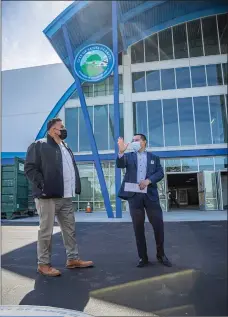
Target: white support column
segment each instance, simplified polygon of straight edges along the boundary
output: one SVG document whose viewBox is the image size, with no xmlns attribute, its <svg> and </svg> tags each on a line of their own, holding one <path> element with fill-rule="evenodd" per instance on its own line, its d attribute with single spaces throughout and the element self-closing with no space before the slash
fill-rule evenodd
<svg viewBox="0 0 228 317">
<path fill-rule="evenodd" d="M 127 54 L 123 54 L 123 83 L 124 101 L 123 105 L 124 125 L 124 138 L 126 142 L 130 142 L 132 138 L 133 134 L 133 113 L 132 94 L 132 90 L 131 69 L 131 49 L 129 48 L 128 47 Z"/>
</svg>

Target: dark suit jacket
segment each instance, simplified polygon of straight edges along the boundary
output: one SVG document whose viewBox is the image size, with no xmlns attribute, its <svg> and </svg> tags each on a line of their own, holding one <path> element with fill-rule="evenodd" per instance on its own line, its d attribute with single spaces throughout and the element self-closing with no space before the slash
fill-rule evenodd
<svg viewBox="0 0 228 317">
<path fill-rule="evenodd" d="M 125 192 L 124 190 L 125 182 L 137 183 L 137 153 L 133 152 L 129 153 L 125 153 L 121 158 L 117 157 L 116 164 L 118 168 L 126 168 L 126 173 L 123 180 L 118 196 L 123 199 L 127 200 L 136 194 L 132 192 Z M 164 174 L 163 169 L 160 163 L 159 157 L 147 151 L 147 170 L 146 179 L 150 179 L 151 183 L 148 187 L 147 194 L 151 200 L 156 201 L 159 199 L 157 188 L 157 183 L 164 178 Z"/>
</svg>

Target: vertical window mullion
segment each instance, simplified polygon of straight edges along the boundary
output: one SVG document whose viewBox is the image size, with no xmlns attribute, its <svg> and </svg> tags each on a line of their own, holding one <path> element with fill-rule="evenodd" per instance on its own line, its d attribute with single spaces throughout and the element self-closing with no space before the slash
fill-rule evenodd
<svg viewBox="0 0 228 317">
<path fill-rule="evenodd" d="M 194 127 L 195 141 L 196 146 L 197 144 L 197 136 L 196 129 L 195 114 L 194 99 L 192 96 L 192 104 L 193 118 Z"/>
<path fill-rule="evenodd" d="M 211 121 L 212 123 L 211 116 L 211 112 L 210 105 L 209 96 L 207 96 L 208 100 L 208 104 L 209 116 L 210 126 L 211 136 L 212 144 L 214 144 L 213 141 L 213 137 L 212 126 Z"/>
<path fill-rule="evenodd" d="M 219 53 L 221 56 L 221 49 L 220 38 L 219 34 L 218 21 L 218 17 L 216 14 L 216 23 L 217 35 L 218 39 Z"/>
<path fill-rule="evenodd" d="M 178 124 L 179 138 L 179 145 L 180 147 L 182 143 L 181 142 L 180 126 L 179 117 L 179 104 L 178 99 L 176 99 L 177 111 L 177 116 Z"/>
<path fill-rule="evenodd" d="M 163 134 L 163 140 L 164 148 L 166 146 L 165 135 L 164 119 L 164 115 L 163 104 L 163 99 L 161 99 L 161 103 L 162 115 L 162 120 Z"/>
<path fill-rule="evenodd" d="M 201 32 L 202 42 L 203 52 L 203 56 L 205 56 L 205 50 L 204 43 L 203 30 L 202 23 L 202 19 L 200 19 L 200 24 Z"/>
</svg>

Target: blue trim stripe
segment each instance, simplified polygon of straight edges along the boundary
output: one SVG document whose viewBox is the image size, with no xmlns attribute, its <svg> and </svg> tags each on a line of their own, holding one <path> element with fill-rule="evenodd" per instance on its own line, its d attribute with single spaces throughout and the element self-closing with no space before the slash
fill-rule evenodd
<svg viewBox="0 0 228 317">
<path fill-rule="evenodd" d="M 228 155 L 228 148 L 221 148 L 217 149 L 207 149 L 187 150 L 165 151 L 154 151 L 154 154 L 158 155 L 161 158 L 169 158 L 190 157 L 212 156 L 224 156 Z M 26 152 L 2 152 L 1 155 L 2 160 L 5 160 L 12 159 L 15 157 L 25 158 L 26 154 Z M 76 161 L 79 162 L 93 162 L 94 160 L 92 153 L 87 155 L 74 155 Z M 106 160 L 111 161 L 115 160 L 116 156 L 113 152 L 108 154 L 100 154 L 99 156 L 101 161 L 105 161 Z"/>
</svg>

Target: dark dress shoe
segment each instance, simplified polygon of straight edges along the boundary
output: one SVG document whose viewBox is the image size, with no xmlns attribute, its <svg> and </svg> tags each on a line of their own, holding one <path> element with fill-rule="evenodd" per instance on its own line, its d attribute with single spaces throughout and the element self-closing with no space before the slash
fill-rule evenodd
<svg viewBox="0 0 228 317">
<path fill-rule="evenodd" d="M 148 259 L 140 259 L 138 265 L 136 266 L 140 268 L 145 266 L 148 265 L 149 262 Z"/>
<path fill-rule="evenodd" d="M 165 266 L 170 267 L 172 267 L 172 264 L 171 263 L 166 256 L 167 255 L 159 256 L 157 254 L 157 260 L 162 264 Z"/>
</svg>

